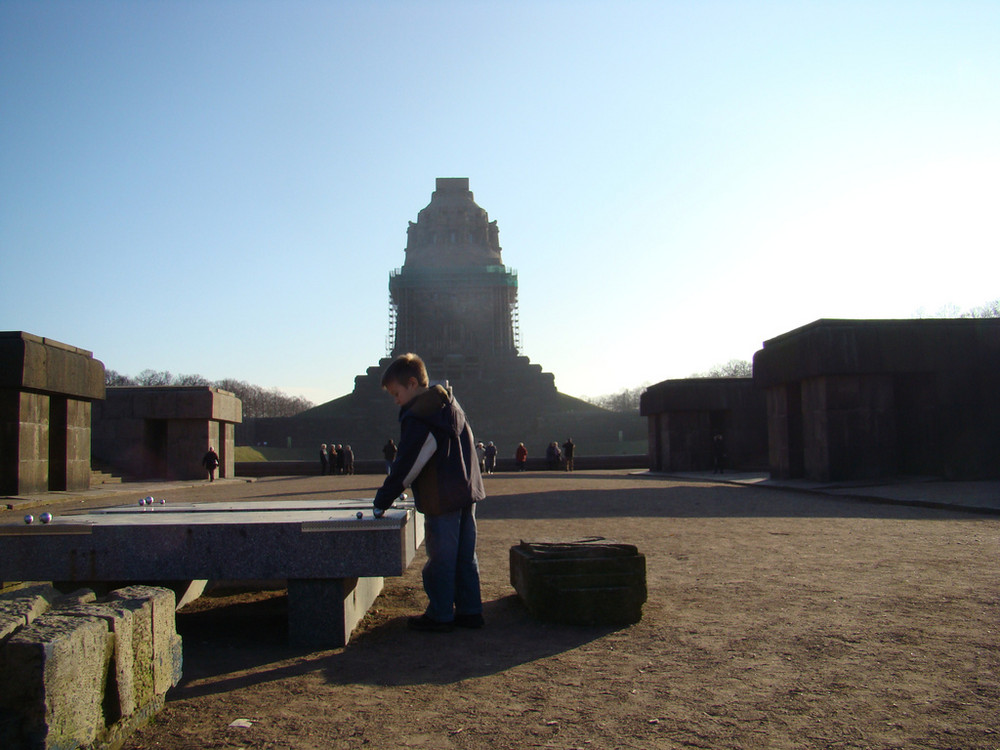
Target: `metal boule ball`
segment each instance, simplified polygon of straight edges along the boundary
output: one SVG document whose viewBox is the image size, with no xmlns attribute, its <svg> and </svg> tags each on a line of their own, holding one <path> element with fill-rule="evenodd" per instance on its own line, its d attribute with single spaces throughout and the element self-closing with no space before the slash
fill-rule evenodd
<svg viewBox="0 0 1000 750">
<path fill-rule="evenodd" d="M 52 516 L 50 512 L 45 512 L 40 515 L 40 521 L 44 524 L 48 524 L 52 520 Z"/>
<path fill-rule="evenodd" d="M 25 524 L 32 524 L 34 520 L 34 518 L 31 514 L 27 514 L 24 516 L 24 520 Z"/>
<path fill-rule="evenodd" d="M 356 514 L 356 518 L 360 520 L 361 519 L 363 518 L 363 512 L 359 510 Z"/>
</svg>

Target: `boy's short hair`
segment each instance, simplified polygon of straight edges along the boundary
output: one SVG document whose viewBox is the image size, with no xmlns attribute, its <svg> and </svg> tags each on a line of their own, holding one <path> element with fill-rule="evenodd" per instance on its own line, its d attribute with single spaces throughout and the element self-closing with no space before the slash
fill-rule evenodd
<svg viewBox="0 0 1000 750">
<path fill-rule="evenodd" d="M 420 386 L 428 386 L 429 380 L 425 364 L 419 356 L 413 353 L 407 353 L 398 356 L 389 366 L 382 375 L 381 382 L 382 388 L 387 388 L 390 383 L 395 382 L 404 386 L 408 385 L 409 379 L 414 377 Z"/>
</svg>

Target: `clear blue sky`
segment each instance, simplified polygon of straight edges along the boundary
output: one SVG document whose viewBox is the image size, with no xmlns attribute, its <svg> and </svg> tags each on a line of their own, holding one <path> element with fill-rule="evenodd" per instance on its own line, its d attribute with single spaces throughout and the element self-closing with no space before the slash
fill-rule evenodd
<svg viewBox="0 0 1000 750">
<path fill-rule="evenodd" d="M 477 202 L 498 222 L 505 264 L 518 270 L 523 352 L 571 395 L 593 396 L 699 372 L 733 358 L 749 359 L 765 340 L 821 317 L 910 317 L 976 308 L 1000 295 L 1000 2 L 979 2 L 668 2 L 555 1 L 367 2 L 228 1 L 66 2 L 0 0 L 0 329 L 27 331 L 91 350 L 107 367 L 132 376 L 145 368 L 240 379 L 321 402 L 350 392 L 355 377 L 385 354 L 389 271 L 403 264 L 407 225 L 429 201 L 436 177 L 468 177 Z"/>
</svg>

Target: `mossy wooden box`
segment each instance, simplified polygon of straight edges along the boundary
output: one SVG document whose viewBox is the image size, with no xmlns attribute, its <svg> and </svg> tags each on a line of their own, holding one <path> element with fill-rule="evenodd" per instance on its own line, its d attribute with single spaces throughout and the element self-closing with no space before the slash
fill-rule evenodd
<svg viewBox="0 0 1000 750">
<path fill-rule="evenodd" d="M 623 625 L 639 622 L 647 596 L 645 558 L 634 545 L 597 540 L 574 542 L 523 542 L 510 548 L 510 581 L 531 613 L 540 620 L 575 625 Z"/>
</svg>

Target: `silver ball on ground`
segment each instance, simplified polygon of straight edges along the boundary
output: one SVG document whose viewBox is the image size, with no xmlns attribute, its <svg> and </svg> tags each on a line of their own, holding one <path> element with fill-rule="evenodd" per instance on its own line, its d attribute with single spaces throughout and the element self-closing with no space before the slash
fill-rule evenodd
<svg viewBox="0 0 1000 750">
<path fill-rule="evenodd" d="M 356 518 L 360 520 L 361 519 L 363 518 L 363 512 L 359 510 L 356 514 Z"/>
<path fill-rule="evenodd" d="M 24 520 L 25 524 L 29 524 L 29 525 L 34 522 L 34 518 L 31 514 L 27 514 L 24 516 Z"/>
<path fill-rule="evenodd" d="M 48 524 L 52 520 L 52 516 L 50 512 L 45 512 L 40 515 L 40 521 L 44 524 Z"/>
</svg>

